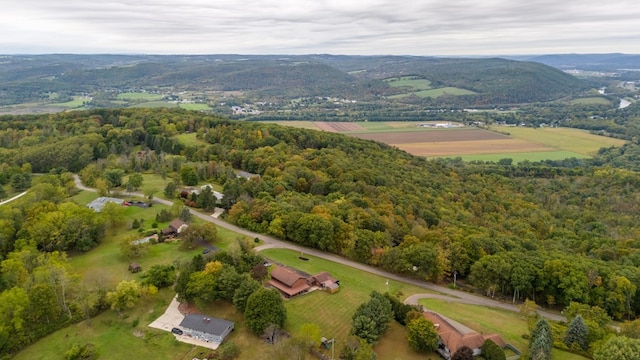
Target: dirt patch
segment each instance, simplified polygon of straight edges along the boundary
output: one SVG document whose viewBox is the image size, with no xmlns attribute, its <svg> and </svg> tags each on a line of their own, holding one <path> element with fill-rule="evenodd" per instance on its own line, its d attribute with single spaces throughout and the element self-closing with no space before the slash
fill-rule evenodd
<svg viewBox="0 0 640 360">
<path fill-rule="evenodd" d="M 144 338 L 145 334 L 142 330 L 138 329 L 136 329 L 133 331 L 133 335 L 139 338 Z"/>
<path fill-rule="evenodd" d="M 184 302 L 183 302 L 179 304 L 178 309 L 180 313 L 186 316 L 187 315 L 195 313 L 199 313 L 199 312 L 195 305 Z"/>
<path fill-rule="evenodd" d="M 349 122 L 312 122 L 316 127 L 323 131 L 332 132 L 343 132 L 358 131 L 362 131 L 367 130 L 358 124 Z"/>
</svg>

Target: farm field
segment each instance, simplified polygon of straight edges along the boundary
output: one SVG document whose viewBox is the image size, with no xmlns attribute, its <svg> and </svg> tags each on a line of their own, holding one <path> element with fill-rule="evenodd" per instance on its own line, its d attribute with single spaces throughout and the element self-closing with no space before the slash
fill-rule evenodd
<svg viewBox="0 0 640 360">
<path fill-rule="evenodd" d="M 310 260 L 304 261 L 299 259 L 300 253 L 284 249 L 267 249 L 259 253 L 273 262 L 281 263 L 312 275 L 322 271 L 328 271 L 334 277 L 340 280 L 341 288 L 339 292 L 331 295 L 320 291 L 316 291 L 286 301 L 288 317 L 285 327 L 294 334 L 299 331 L 301 326 L 306 323 L 315 323 L 320 327 L 322 336 L 337 339 L 337 350 L 343 348 L 340 344 L 348 337 L 351 327 L 351 317 L 360 304 L 368 301 L 371 291 L 377 291 L 383 293 L 387 291 L 386 278 L 360 271 L 347 266 L 311 256 L 303 255 Z M 408 348 L 390 344 L 383 340 L 375 349 L 380 359 L 425 359 L 424 355 L 419 355 Z M 398 282 L 389 279 L 388 292 L 392 294 L 402 293 L 401 299 L 416 293 L 429 293 L 428 290 Z M 394 326 L 386 333 L 384 338 L 401 339 L 406 343 L 403 326 Z"/>
<path fill-rule="evenodd" d="M 174 103 L 170 103 L 165 101 L 146 101 L 148 102 L 144 102 L 134 105 L 130 106 L 130 108 L 160 108 L 164 107 L 169 108 L 174 108 L 178 107 L 178 105 Z"/>
<path fill-rule="evenodd" d="M 435 299 L 422 299 L 418 302 L 428 309 L 442 314 L 476 331 L 483 333 L 495 333 L 500 334 L 505 341 L 514 345 L 524 353 L 528 348 L 528 341 L 522 338 L 522 334 L 529 334 L 526 318 L 519 314 L 502 310 L 467 304 L 456 303 Z M 587 358 L 557 349 L 553 349 L 552 358 L 562 360 L 582 360 Z"/>
<path fill-rule="evenodd" d="M 153 101 L 162 99 L 163 95 L 159 94 L 146 93 L 138 92 L 129 92 L 125 93 L 121 93 L 117 95 L 117 98 L 123 100 L 138 100 Z"/>
<path fill-rule="evenodd" d="M 74 99 L 73 100 L 61 103 L 55 103 L 50 105 L 53 106 L 64 107 L 69 108 L 79 108 L 84 106 L 84 102 L 90 101 L 87 97 L 77 96 L 72 98 Z"/>
<path fill-rule="evenodd" d="M 410 87 L 417 90 L 427 90 L 432 88 L 429 80 L 411 76 L 406 77 L 399 77 L 387 79 L 383 81 L 392 87 Z"/>
<path fill-rule="evenodd" d="M 181 108 L 188 110 L 201 111 L 211 110 L 211 109 L 207 104 L 197 103 L 180 103 L 178 106 Z"/>
<path fill-rule="evenodd" d="M 603 97 L 588 97 L 586 98 L 582 98 L 571 100 L 569 103 L 573 105 L 611 105 L 611 102 L 607 99 Z"/>
<path fill-rule="evenodd" d="M 356 122 L 352 123 L 336 122 L 310 122 L 298 121 L 293 123 L 279 121 L 274 123 L 286 126 L 303 127 L 325 131 L 338 132 L 348 135 L 389 144 L 414 155 L 429 157 L 459 157 L 466 161 L 495 161 L 505 158 L 511 158 L 514 163 L 525 161 L 560 160 L 573 157 L 578 158 L 586 158 L 594 156 L 601 147 L 620 146 L 626 142 L 618 139 L 595 135 L 583 130 L 568 128 L 538 128 L 494 126 L 489 130 L 472 127 L 440 129 L 417 127 L 415 122 Z M 437 123 L 431 121 L 423 123 Z"/>
</svg>

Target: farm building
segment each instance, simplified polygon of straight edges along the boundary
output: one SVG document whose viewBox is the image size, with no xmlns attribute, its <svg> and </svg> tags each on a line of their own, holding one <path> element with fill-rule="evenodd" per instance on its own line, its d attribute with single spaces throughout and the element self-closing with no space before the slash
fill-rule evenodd
<svg viewBox="0 0 640 360">
<path fill-rule="evenodd" d="M 294 296 L 307 292 L 311 286 L 307 281 L 307 277 L 303 276 L 292 270 L 282 267 L 276 267 L 271 273 L 271 278 L 268 283 L 282 293 L 288 298 Z"/>
<path fill-rule="evenodd" d="M 172 220 L 168 227 L 162 230 L 162 235 L 169 237 L 172 237 L 177 235 L 181 233 L 184 229 L 188 227 L 188 224 L 187 224 L 183 221 L 179 219 Z"/>
<path fill-rule="evenodd" d="M 234 322 L 222 319 L 215 318 L 200 314 L 191 314 L 186 316 L 179 325 L 185 335 L 200 340 L 217 343 L 222 343 L 225 338 L 234 328 Z"/>
<path fill-rule="evenodd" d="M 334 278 L 327 272 L 321 272 L 307 279 L 308 283 L 312 286 L 317 286 L 327 292 L 331 294 L 338 292 L 339 288 L 339 280 Z"/>
<path fill-rule="evenodd" d="M 121 199 L 108 197 L 99 197 L 88 204 L 87 207 L 91 208 L 92 209 L 96 212 L 101 212 L 104 206 L 108 203 L 114 203 L 118 205 L 123 205 L 125 200 Z"/>
<path fill-rule="evenodd" d="M 437 328 L 439 339 L 437 351 L 444 358 L 448 360 L 462 347 L 466 346 L 473 350 L 473 355 L 478 357 L 482 352 L 481 347 L 488 338 L 502 348 L 507 346 L 503 339 L 499 335 L 495 334 L 483 335 L 469 329 L 454 324 L 439 314 L 429 311 L 423 313 L 424 317 L 432 322 Z"/>
</svg>

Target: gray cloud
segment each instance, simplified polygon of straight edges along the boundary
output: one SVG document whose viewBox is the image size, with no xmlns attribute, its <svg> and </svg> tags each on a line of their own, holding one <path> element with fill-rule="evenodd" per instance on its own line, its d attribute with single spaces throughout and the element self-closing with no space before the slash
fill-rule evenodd
<svg viewBox="0 0 640 360">
<path fill-rule="evenodd" d="M 590 52 L 615 52 L 640 53 L 640 27 L 636 24 L 640 18 L 640 8 L 635 1 L 553 0 L 448 0 L 406 0 L 402 2 L 391 0 L 190 0 L 172 1 L 162 0 L 112 1 L 82 0 L 51 1 L 43 0 L 8 0 L 0 14 L 0 53 L 77 52 L 160 53 L 237 53 L 256 54 L 279 53 L 402 54 L 426 55 L 499 54 Z"/>
</svg>

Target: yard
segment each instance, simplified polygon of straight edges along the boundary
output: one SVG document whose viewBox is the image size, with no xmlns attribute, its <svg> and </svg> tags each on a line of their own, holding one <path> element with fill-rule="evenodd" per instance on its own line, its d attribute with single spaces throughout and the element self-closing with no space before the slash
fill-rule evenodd
<svg viewBox="0 0 640 360">
<path fill-rule="evenodd" d="M 495 333 L 500 334 L 505 341 L 514 345 L 524 353 L 528 348 L 528 341 L 522 338 L 522 334 L 528 334 L 527 321 L 522 315 L 504 310 L 489 308 L 481 306 L 464 304 L 434 299 L 421 299 L 419 303 L 428 309 L 437 312 L 463 324 L 468 327 L 482 333 Z M 552 358 L 558 360 L 584 360 L 584 357 L 556 349 L 553 349 Z"/>
<path fill-rule="evenodd" d="M 126 312 L 126 318 L 120 320 L 114 311 L 108 309 L 91 320 L 90 324 L 85 321 L 64 328 L 40 340 L 14 356 L 16 360 L 27 359 L 31 360 L 38 359 L 57 360 L 65 359 L 65 354 L 73 344 L 83 345 L 89 343 L 94 345 L 101 359 L 190 359 L 194 357 L 202 357 L 207 350 L 179 342 L 168 332 L 152 329 L 146 326 L 153 320 L 163 313 L 170 300 L 175 294 L 169 290 L 162 290 L 156 297 L 144 300 L 131 310 Z"/>
<path fill-rule="evenodd" d="M 288 316 L 285 327 L 294 334 L 298 332 L 304 323 L 315 323 L 320 327 L 322 336 L 337 339 L 337 350 L 341 349 L 345 340 L 349 335 L 351 327 L 351 318 L 357 307 L 368 300 L 371 291 L 386 292 L 393 294 L 401 294 L 401 300 L 409 295 L 417 293 L 429 293 L 424 289 L 391 280 L 389 280 L 387 289 L 387 279 L 326 260 L 307 255 L 308 261 L 299 260 L 300 253 L 284 249 L 267 249 L 260 253 L 273 262 L 281 263 L 313 275 L 322 271 L 328 271 L 332 276 L 340 281 L 340 292 L 331 295 L 321 291 L 315 291 L 286 301 Z M 404 327 L 392 324 L 381 342 L 374 348 L 380 359 L 424 359 L 424 355 L 417 354 L 406 346 L 400 346 L 395 342 L 402 341 L 407 345 Z"/>
</svg>

